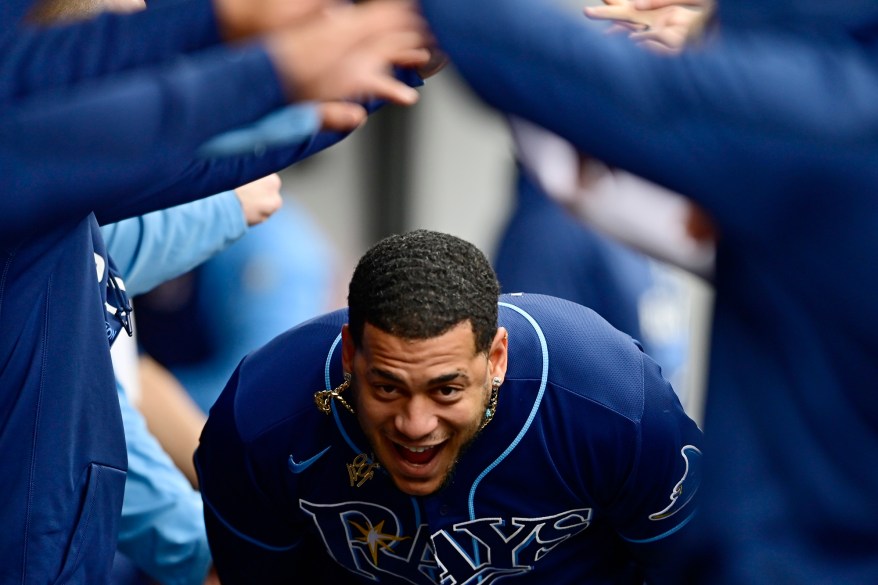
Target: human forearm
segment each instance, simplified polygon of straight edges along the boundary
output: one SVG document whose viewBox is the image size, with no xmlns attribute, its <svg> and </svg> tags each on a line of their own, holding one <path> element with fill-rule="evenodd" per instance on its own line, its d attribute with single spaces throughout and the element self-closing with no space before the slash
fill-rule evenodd
<svg viewBox="0 0 878 585">
<path fill-rule="evenodd" d="M 6 101 L 19 97 L 146 65 L 161 64 L 178 55 L 192 52 L 220 42 L 220 36 L 210 0 L 177 0 L 155 4 L 148 10 L 129 15 L 103 14 L 90 20 L 44 28 L 33 26 L 10 28 L 7 22 L 4 26 L 7 30 L 0 35 L 0 101 Z"/>
<path fill-rule="evenodd" d="M 814 164 L 825 165 L 828 160 L 855 156 L 878 130 L 878 113 L 866 98 L 878 87 L 859 46 L 842 43 L 822 44 L 812 39 L 747 30 L 727 30 L 704 46 L 672 58 L 650 54 L 624 39 L 607 38 L 573 17 L 532 0 L 482 1 L 476 6 L 461 0 L 422 0 L 424 11 L 440 44 L 472 87 L 491 105 L 530 120 L 569 140 L 578 150 L 696 200 L 714 219 L 726 238 L 735 230 L 759 231 L 754 221 L 781 222 L 796 203 L 788 181 L 798 181 Z M 756 177 L 773 177 L 783 189 L 773 189 Z M 767 189 L 786 196 L 765 197 Z"/>
<path fill-rule="evenodd" d="M 193 401 L 179 381 L 166 369 L 148 356 L 141 356 L 139 364 L 141 395 L 138 407 L 143 414 L 150 431 L 155 437 L 193 487 L 198 488 L 198 482 L 193 463 L 193 456 L 206 416 Z"/>
<path fill-rule="evenodd" d="M 633 160 L 645 123 L 672 124 L 672 103 L 658 91 L 672 80 L 662 78 L 663 70 L 651 68 L 660 58 L 633 47 L 624 39 L 606 37 L 584 18 L 542 3 L 525 0 L 511 0 L 514 5 L 479 3 L 478 14 L 466 13 L 462 1 L 422 0 L 423 9 L 441 45 L 467 81 L 485 101 L 501 110 L 532 121 L 573 143 L 577 149 L 603 159 L 623 155 Z"/>
<path fill-rule="evenodd" d="M 159 284 L 186 272 L 203 262 L 236 240 L 246 232 L 246 226 L 238 199 L 233 192 L 225 192 L 201 200 L 155 212 L 102 227 L 109 254 L 113 257 L 124 278 L 129 295 L 134 296 L 147 292 Z"/>
<path fill-rule="evenodd" d="M 129 76 L 117 76 L 99 86 L 41 96 L 4 109 L 0 115 L 0 166 L 4 184 L 21 195 L 14 201 L 9 200 L 0 222 L 3 241 L 10 241 L 95 210 L 120 210 L 108 221 L 114 221 L 182 203 L 240 185 L 253 179 L 243 177 L 246 168 L 238 168 L 226 187 L 199 191 L 196 186 L 184 185 L 162 197 L 148 197 L 165 185 L 178 183 L 195 156 L 195 151 L 209 136 L 256 118 L 284 103 L 270 62 L 258 48 L 234 51 L 221 48 L 194 61 L 184 61 L 166 69 Z M 40 173 L 32 171 L 39 164 Z"/>
</svg>

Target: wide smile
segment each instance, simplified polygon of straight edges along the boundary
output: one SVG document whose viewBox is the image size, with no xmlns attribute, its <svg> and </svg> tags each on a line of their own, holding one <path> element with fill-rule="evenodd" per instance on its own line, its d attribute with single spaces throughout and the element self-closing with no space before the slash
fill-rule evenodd
<svg viewBox="0 0 878 585">
<path fill-rule="evenodd" d="M 434 443 L 427 445 L 408 444 L 387 438 L 382 449 L 385 457 L 385 470 L 393 479 L 398 488 L 407 494 L 420 496 L 427 495 L 436 491 L 442 486 L 448 476 L 453 461 L 454 437 L 448 437 L 440 443 Z"/>
<path fill-rule="evenodd" d="M 447 441 L 438 444 L 425 446 L 408 446 L 395 442 L 391 442 L 395 450 L 402 462 L 410 466 L 419 467 L 424 467 L 430 464 L 442 450 L 447 443 Z"/>
</svg>

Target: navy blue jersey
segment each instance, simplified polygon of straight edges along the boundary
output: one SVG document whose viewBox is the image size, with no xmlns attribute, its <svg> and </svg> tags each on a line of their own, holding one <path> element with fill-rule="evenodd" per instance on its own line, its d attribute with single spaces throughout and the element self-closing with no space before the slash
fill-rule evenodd
<svg viewBox="0 0 878 585">
<path fill-rule="evenodd" d="M 705 544 L 703 583 L 878 583 L 878 399 L 878 303 L 874 301 L 878 272 L 873 258 L 878 254 L 878 63 L 875 36 L 878 6 L 870 0 L 819 1 L 813 0 L 720 0 L 720 33 L 703 45 L 669 60 L 640 49 L 625 39 L 612 39 L 542 2 L 526 0 L 422 0 L 424 10 L 440 43 L 477 92 L 493 105 L 534 121 L 568 139 L 580 150 L 688 196 L 705 209 L 718 227 L 714 309 L 705 422 L 707 460 L 699 518 L 699 543 Z"/>
<path fill-rule="evenodd" d="M 292 328 L 243 360 L 211 411 L 196 456 L 212 552 L 224 585 L 289 583 L 296 575 L 307 575 L 313 583 L 491 583 L 502 578 L 521 583 L 642 583 L 646 574 L 661 582 L 661 561 L 670 561 L 668 549 L 695 512 L 694 497 L 700 482 L 701 432 L 684 411 L 656 365 L 634 341 L 584 306 L 542 295 L 503 295 L 500 302 L 500 324 L 509 330 L 509 361 L 495 417 L 460 458 L 449 484 L 428 497 L 404 495 L 375 463 L 354 415 L 334 404 L 331 416 L 318 411 L 313 393 L 341 383 L 340 330 L 347 317 L 343 309 Z"/>
</svg>

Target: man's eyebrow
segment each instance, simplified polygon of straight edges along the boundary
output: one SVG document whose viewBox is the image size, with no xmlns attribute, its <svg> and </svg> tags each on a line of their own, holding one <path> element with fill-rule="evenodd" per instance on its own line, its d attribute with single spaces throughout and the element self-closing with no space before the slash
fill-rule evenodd
<svg viewBox="0 0 878 585">
<path fill-rule="evenodd" d="M 468 382 L 469 378 L 465 373 L 461 372 L 452 372 L 452 373 L 441 375 L 434 378 L 428 381 L 428 385 L 437 385 L 447 383 L 458 379 L 462 379 Z"/>
<path fill-rule="evenodd" d="M 401 384 L 403 382 L 401 378 L 390 372 L 377 367 L 373 367 L 369 371 L 373 374 Z"/>
<path fill-rule="evenodd" d="M 462 379 L 468 382 L 469 378 L 464 372 L 451 372 L 453 373 L 444 374 L 428 380 L 427 384 L 432 386 L 447 383 L 458 379 Z M 403 384 L 403 380 L 395 374 L 377 367 L 374 367 L 370 369 L 373 374 L 397 383 Z"/>
</svg>

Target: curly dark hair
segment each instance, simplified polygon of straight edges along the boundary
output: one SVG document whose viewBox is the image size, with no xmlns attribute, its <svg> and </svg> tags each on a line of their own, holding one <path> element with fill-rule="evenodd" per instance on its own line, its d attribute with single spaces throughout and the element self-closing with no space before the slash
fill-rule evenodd
<svg viewBox="0 0 878 585">
<path fill-rule="evenodd" d="M 470 321 L 474 332 L 476 352 L 487 352 L 497 330 L 499 285 L 496 275 L 485 255 L 472 244 L 452 235 L 428 230 L 417 230 L 404 234 L 387 237 L 374 246 L 360 259 L 349 285 L 349 327 L 356 346 L 361 347 L 363 331 L 366 322 L 385 332 L 406 339 L 426 339 L 439 336 L 460 323 Z"/>
</svg>

